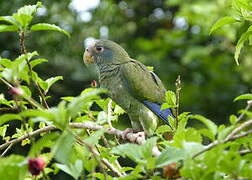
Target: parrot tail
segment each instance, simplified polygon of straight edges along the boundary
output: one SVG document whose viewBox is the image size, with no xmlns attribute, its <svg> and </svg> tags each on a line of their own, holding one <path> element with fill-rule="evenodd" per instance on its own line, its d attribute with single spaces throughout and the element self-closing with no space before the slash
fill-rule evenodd
<svg viewBox="0 0 252 180">
<path fill-rule="evenodd" d="M 161 104 L 157 103 L 150 102 L 146 101 L 143 101 L 144 105 L 154 113 L 160 118 L 168 125 L 170 126 L 168 119 L 168 116 L 175 117 L 172 112 L 171 108 L 169 108 L 161 110 Z"/>
</svg>

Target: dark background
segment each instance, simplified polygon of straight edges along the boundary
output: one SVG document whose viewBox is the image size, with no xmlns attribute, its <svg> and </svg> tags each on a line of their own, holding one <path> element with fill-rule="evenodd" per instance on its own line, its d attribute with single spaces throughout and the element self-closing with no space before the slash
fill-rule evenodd
<svg viewBox="0 0 252 180">
<path fill-rule="evenodd" d="M 218 18 L 228 15 L 232 12 L 227 1 L 209 0 L 133 0 L 129 1 L 111 0 L 101 0 L 91 8 L 74 7 L 70 0 L 47 0 L 42 2 L 45 8 L 39 10 L 38 14 L 32 23 L 41 22 L 52 23 L 58 25 L 71 33 L 71 39 L 57 32 L 36 32 L 26 35 L 26 46 L 29 51 L 38 51 L 41 57 L 46 58 L 50 61 L 36 68 L 43 79 L 53 76 L 61 75 L 65 79 L 54 85 L 49 93 L 52 98 L 48 101 L 51 106 L 56 104 L 60 101 L 59 96 L 76 96 L 85 88 L 90 86 L 90 82 L 96 78 L 95 70 L 92 66 L 88 68 L 83 64 L 82 57 L 86 40 L 92 38 L 105 38 L 116 41 L 124 47 L 132 58 L 136 59 L 149 66 L 153 66 L 155 71 L 168 89 L 175 90 L 175 81 L 178 75 L 182 77 L 181 111 L 185 111 L 204 115 L 219 124 L 227 122 L 230 114 L 235 113 L 246 104 L 233 103 L 233 99 L 240 94 L 251 92 L 252 84 L 251 85 L 252 75 L 251 71 L 252 63 L 249 48 L 244 48 L 240 58 L 241 66 L 236 66 L 233 56 L 235 44 L 248 24 L 225 26 L 212 35 L 209 35 L 210 28 Z M 13 59 L 19 55 L 18 38 L 16 33 L 0 33 L 0 56 Z M 36 0 L 0 0 L 0 15 L 10 15 L 23 5 L 36 4 Z M 84 4 L 95 4 L 96 0 L 78 0 Z M 6 91 L 4 85 L 0 84 L 1 91 Z"/>
</svg>

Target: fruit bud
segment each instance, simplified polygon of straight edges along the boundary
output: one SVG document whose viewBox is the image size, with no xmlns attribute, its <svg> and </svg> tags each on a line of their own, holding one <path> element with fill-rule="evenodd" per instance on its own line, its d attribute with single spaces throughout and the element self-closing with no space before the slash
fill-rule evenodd
<svg viewBox="0 0 252 180">
<path fill-rule="evenodd" d="M 23 90 L 19 87 L 13 87 L 7 92 L 12 95 L 22 96 L 23 94 Z"/>
<path fill-rule="evenodd" d="M 35 176 L 39 175 L 42 170 L 43 172 L 43 170 L 46 165 L 46 164 L 43 158 L 39 157 L 35 158 L 32 158 L 28 160 L 28 168 L 30 173 Z"/>
</svg>

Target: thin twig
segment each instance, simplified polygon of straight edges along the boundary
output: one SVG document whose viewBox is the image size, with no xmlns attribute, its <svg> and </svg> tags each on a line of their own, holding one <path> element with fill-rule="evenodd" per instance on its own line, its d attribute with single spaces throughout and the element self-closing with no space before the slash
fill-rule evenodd
<svg viewBox="0 0 252 180">
<path fill-rule="evenodd" d="M 82 140 L 78 135 L 74 134 L 75 138 L 76 138 L 78 143 L 81 145 L 87 146 L 85 147 L 93 154 L 96 161 L 101 162 L 105 164 L 106 165 L 108 165 L 104 163 L 105 162 L 101 160 L 104 158 L 100 159 L 100 154 L 99 152 L 95 150 L 93 146 L 89 144 L 84 141 L 82 141 Z M 102 164 L 99 163 L 99 165 L 102 171 L 105 176 L 105 180 L 107 179 L 107 174 L 102 165 Z M 118 175 L 117 176 L 121 177 L 122 176 L 118 170 L 117 172 L 116 168 L 114 172 Z"/>
<path fill-rule="evenodd" d="M 244 155 L 250 153 L 252 153 L 252 149 L 245 149 L 247 150 L 242 150 L 238 152 L 242 155 Z"/>
<path fill-rule="evenodd" d="M 249 120 L 243 123 L 232 131 L 225 139 L 226 140 L 221 141 L 217 141 L 217 140 L 214 141 L 210 144 L 204 149 L 203 150 L 198 152 L 199 153 L 194 154 L 192 158 L 194 158 L 207 151 L 213 148 L 218 145 L 223 144 L 228 142 L 233 141 L 240 138 L 245 137 L 247 135 L 252 133 L 252 130 L 250 130 L 244 133 L 242 133 L 238 135 L 235 135 L 243 129 L 252 124 L 252 119 L 250 120 Z"/>
<path fill-rule="evenodd" d="M 252 134 L 252 128 L 251 130 L 244 132 L 241 133 L 230 138 L 230 141 L 244 137 L 250 134 Z"/>
<path fill-rule="evenodd" d="M 113 111 L 112 110 L 112 100 L 110 99 L 108 103 L 108 105 L 107 112 L 108 110 L 107 115 L 107 121 L 110 128 L 113 128 L 111 121 Z"/>
<path fill-rule="evenodd" d="M 236 134 L 246 127 L 247 127 L 252 124 L 252 119 L 247 121 L 246 121 L 233 130 L 226 138 L 224 141 L 228 141 L 229 140 Z"/>
<path fill-rule="evenodd" d="M 181 81 L 180 74 L 177 78 L 175 83 L 176 87 L 176 113 L 175 117 L 176 115 L 175 129 L 177 129 L 178 123 L 179 119 L 178 121 L 179 112 L 179 108 L 180 96 L 181 85 Z"/>
<path fill-rule="evenodd" d="M 28 135 L 27 134 L 23 136 L 16 139 L 14 139 L 5 143 L 0 145 L 0 150 L 4 149 L 5 148 L 11 144 L 13 144 L 13 145 L 22 141 L 26 139 L 27 137 L 28 139 Z M 39 129 L 38 129 L 34 131 L 29 133 L 30 136 L 34 136 L 39 134 L 41 133 L 48 132 L 48 131 L 56 129 L 56 127 L 54 126 L 46 126 L 46 127 Z"/>
<path fill-rule="evenodd" d="M 1 155 L 2 158 L 8 151 L 12 146 L 14 144 L 10 144 Z"/>
<path fill-rule="evenodd" d="M 32 82 L 38 91 L 42 100 L 42 102 L 47 109 L 49 109 L 49 107 L 45 99 L 45 96 L 37 82 L 33 79 L 32 70 L 32 68 L 28 59 L 27 58 L 26 56 L 25 60 L 28 66 L 29 72 Z M 19 34 L 20 42 L 20 46 L 21 54 L 27 54 L 27 51 L 25 45 L 25 35 L 24 31 L 21 31 Z"/>
<path fill-rule="evenodd" d="M 0 77 L 0 80 L 6 85 L 10 88 L 14 88 L 13 87 L 9 82 L 4 79 Z"/>
<path fill-rule="evenodd" d="M 238 123 L 244 118 L 245 114 L 246 113 L 241 113 L 237 119 L 236 124 Z M 252 103 L 249 101 L 248 100 L 246 108 L 244 110 L 245 112 L 249 110 L 252 105 Z"/>
</svg>

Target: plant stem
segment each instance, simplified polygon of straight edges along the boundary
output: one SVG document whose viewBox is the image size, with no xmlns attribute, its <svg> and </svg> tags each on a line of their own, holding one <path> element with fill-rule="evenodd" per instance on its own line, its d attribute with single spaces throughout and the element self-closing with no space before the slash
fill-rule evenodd
<svg viewBox="0 0 252 180">
<path fill-rule="evenodd" d="M 242 120 L 244 118 L 245 114 L 246 113 L 241 113 L 236 122 L 236 124 Z M 252 105 L 252 102 L 251 104 L 249 100 L 246 107 L 246 108 L 243 110 L 248 111 Z"/>
<path fill-rule="evenodd" d="M 25 59 L 29 69 L 29 73 L 33 84 L 34 84 L 35 87 L 38 91 L 42 100 L 43 105 L 48 109 L 49 109 L 49 107 L 45 99 L 45 96 L 41 89 L 39 85 L 33 78 L 32 72 L 32 68 L 28 59 L 27 60 L 27 56 Z M 27 54 L 27 51 L 25 45 L 25 33 L 26 32 L 22 31 L 19 33 L 20 45 L 21 54 Z"/>
<path fill-rule="evenodd" d="M 194 157 L 191 158 L 194 158 L 207 151 L 213 148 L 218 145 L 222 144 L 238 139 L 250 134 L 252 134 L 252 130 L 250 130 L 244 133 L 242 133 L 238 135 L 235 135 L 239 132 L 246 127 L 247 127 L 252 124 L 252 119 L 249 120 L 243 123 L 232 131 L 223 141 L 218 141 L 216 140 L 214 141 L 206 147 L 206 148 L 199 152 L 192 156 Z"/>
<path fill-rule="evenodd" d="M 178 76 L 175 83 L 176 87 L 176 116 L 175 114 L 176 118 L 175 125 L 175 129 L 177 129 L 178 123 L 179 119 L 178 121 L 179 111 L 179 107 L 180 97 L 181 83 L 181 79 L 179 74 Z"/>
</svg>

